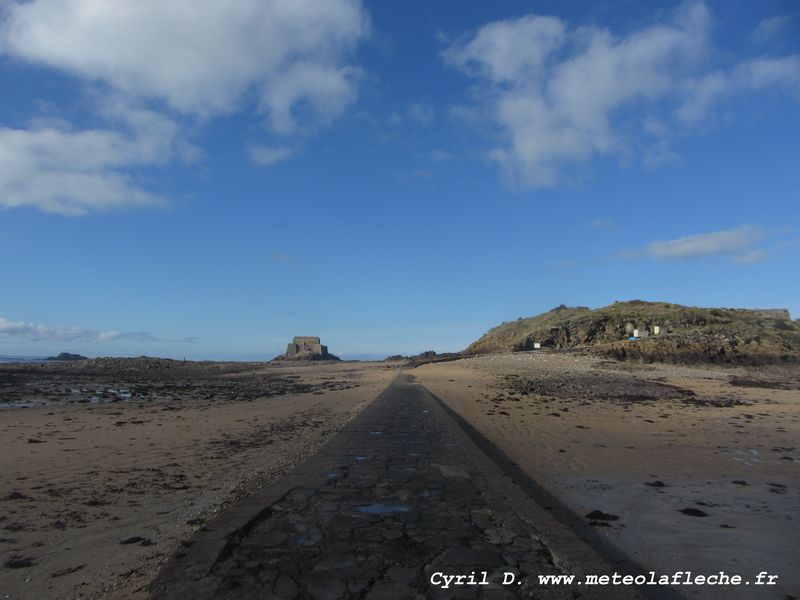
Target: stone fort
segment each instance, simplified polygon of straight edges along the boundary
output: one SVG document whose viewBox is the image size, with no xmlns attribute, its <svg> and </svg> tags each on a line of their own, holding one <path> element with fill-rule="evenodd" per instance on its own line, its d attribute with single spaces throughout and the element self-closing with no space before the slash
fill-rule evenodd
<svg viewBox="0 0 800 600">
<path fill-rule="evenodd" d="M 319 337 L 311 336 L 295 336 L 292 342 L 287 345 L 286 357 L 288 358 L 301 353 L 316 354 L 324 356 L 328 356 L 328 350 L 327 346 L 321 345 L 321 341 Z"/>
</svg>

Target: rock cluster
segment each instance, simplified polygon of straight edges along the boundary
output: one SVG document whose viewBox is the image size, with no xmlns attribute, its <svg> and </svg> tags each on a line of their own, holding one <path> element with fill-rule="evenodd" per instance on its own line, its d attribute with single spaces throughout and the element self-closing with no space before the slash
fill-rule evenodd
<svg viewBox="0 0 800 600">
<path fill-rule="evenodd" d="M 746 364 L 761 364 L 800 360 L 800 326 L 785 309 L 744 309 L 688 307 L 670 303 L 635 301 L 619 302 L 594 310 L 583 307 L 571 308 L 563 305 L 535 317 L 521 319 L 495 327 L 465 350 L 465 354 L 534 350 L 536 343 L 542 348 L 564 349 L 571 348 L 588 348 L 594 352 L 622 360 L 631 359 L 646 361 L 681 362 L 712 362 Z M 638 331 L 640 339 L 630 340 L 634 331 Z"/>
</svg>

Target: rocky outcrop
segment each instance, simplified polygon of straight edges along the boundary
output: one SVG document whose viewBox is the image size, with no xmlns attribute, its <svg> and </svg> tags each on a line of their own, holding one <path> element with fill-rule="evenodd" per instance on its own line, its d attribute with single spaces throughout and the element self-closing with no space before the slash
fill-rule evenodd
<svg viewBox="0 0 800 600">
<path fill-rule="evenodd" d="M 570 308 L 562 305 L 540 315 L 503 324 L 492 329 L 465 350 L 464 354 L 534 350 L 536 343 L 542 348 L 562 349 L 583 348 L 620 359 L 650 361 L 744 363 L 761 364 L 800 360 L 800 323 L 792 321 L 786 309 L 744 309 L 688 307 L 669 303 L 635 301 L 619 302 L 594 310 L 583 307 Z M 638 339 L 631 341 L 634 332 L 638 333 Z"/>
</svg>

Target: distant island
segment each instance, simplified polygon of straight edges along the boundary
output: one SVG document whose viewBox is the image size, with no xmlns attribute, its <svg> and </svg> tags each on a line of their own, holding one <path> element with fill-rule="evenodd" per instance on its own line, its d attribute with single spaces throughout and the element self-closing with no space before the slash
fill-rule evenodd
<svg viewBox="0 0 800 600">
<path fill-rule="evenodd" d="M 279 361 L 319 361 L 323 360 L 332 361 L 340 361 L 339 357 L 329 353 L 327 346 L 321 344 L 320 338 L 316 336 L 295 336 L 292 342 L 288 344 L 286 353 L 275 358 L 272 360 Z"/>
<path fill-rule="evenodd" d="M 69 361 L 88 360 L 88 357 L 83 356 L 78 354 L 74 354 L 66 352 L 63 352 L 55 356 L 46 357 L 46 358 L 42 360 L 50 361 Z"/>
</svg>

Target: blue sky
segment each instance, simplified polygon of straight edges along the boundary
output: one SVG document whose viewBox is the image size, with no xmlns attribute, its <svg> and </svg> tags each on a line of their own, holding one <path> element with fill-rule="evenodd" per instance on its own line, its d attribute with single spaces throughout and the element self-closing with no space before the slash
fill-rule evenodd
<svg viewBox="0 0 800 600">
<path fill-rule="evenodd" d="M 202 12 L 190 0 L 120 2 L 44 0 L 0 2 L 0 354 L 42 355 L 68 350 L 93 356 L 146 354 L 183 358 L 270 358 L 295 335 L 316 335 L 344 357 L 460 350 L 493 325 L 565 304 L 593 306 L 636 298 L 709 306 L 784 307 L 800 317 L 800 167 L 800 7 L 794 2 L 357 2 L 207 2 Z"/>
</svg>

